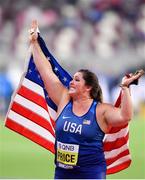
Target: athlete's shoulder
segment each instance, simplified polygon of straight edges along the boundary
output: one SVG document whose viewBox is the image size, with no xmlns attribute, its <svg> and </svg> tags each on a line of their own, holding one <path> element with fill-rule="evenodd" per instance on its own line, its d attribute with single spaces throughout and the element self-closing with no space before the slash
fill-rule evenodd
<svg viewBox="0 0 145 180">
<path fill-rule="evenodd" d="M 97 110 L 101 112 L 103 112 L 110 108 L 115 107 L 111 104 L 107 103 L 102 102 L 104 103 L 98 103 L 97 106 Z"/>
</svg>

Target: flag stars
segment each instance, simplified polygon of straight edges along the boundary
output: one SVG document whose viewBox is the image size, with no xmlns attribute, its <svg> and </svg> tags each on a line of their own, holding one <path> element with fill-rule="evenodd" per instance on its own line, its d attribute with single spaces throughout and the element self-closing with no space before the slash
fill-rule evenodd
<svg viewBox="0 0 145 180">
<path fill-rule="evenodd" d="M 58 70 L 57 66 L 56 68 L 55 66 L 54 71 L 57 72 Z"/>
<path fill-rule="evenodd" d="M 47 59 L 50 61 L 51 61 L 51 59 L 48 55 Z"/>
<path fill-rule="evenodd" d="M 48 93 L 46 96 L 47 99 L 49 99 Z"/>
<path fill-rule="evenodd" d="M 66 76 L 65 78 L 64 76 L 63 81 L 66 82 L 67 80 Z"/>
<path fill-rule="evenodd" d="M 28 71 L 30 75 L 32 72 L 32 70 L 30 69 Z"/>
</svg>

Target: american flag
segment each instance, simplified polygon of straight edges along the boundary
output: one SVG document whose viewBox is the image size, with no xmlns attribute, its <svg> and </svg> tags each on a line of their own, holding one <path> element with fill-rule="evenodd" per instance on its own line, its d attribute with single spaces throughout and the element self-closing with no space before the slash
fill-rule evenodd
<svg viewBox="0 0 145 180">
<path fill-rule="evenodd" d="M 40 75 L 34 63 L 32 55 L 30 57 L 29 62 L 27 70 L 21 79 L 20 84 L 18 88 L 14 94 L 9 107 L 5 122 L 5 126 L 10 129 L 20 134 L 43 147 L 50 151 L 54 154 L 55 152 L 54 148 L 55 138 L 55 123 L 57 107 L 51 99 L 45 89 L 45 87 Z M 129 143 L 129 127 L 127 123 L 125 126 L 120 127 L 111 129 L 110 133 L 105 135 L 104 142 L 104 151 L 107 164 L 107 174 L 110 174 L 118 172 L 126 168 L 130 165 L 131 161 L 128 145 Z M 72 77 L 60 66 L 56 60 L 52 55 L 47 48 L 45 42 L 39 34 L 38 41 L 43 52 L 50 62 L 52 66 L 54 72 L 58 77 L 64 86 L 68 87 Z M 120 105 L 121 101 L 121 92 L 115 105 L 116 107 Z"/>
</svg>

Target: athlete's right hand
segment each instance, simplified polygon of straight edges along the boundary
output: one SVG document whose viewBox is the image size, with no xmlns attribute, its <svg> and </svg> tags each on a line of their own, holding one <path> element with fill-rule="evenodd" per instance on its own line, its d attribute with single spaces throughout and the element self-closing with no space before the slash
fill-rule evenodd
<svg viewBox="0 0 145 180">
<path fill-rule="evenodd" d="M 30 43 L 33 43 L 37 41 L 38 35 L 38 31 L 37 33 L 38 28 L 38 24 L 37 20 L 33 20 L 31 24 L 31 26 L 29 32 L 29 39 Z"/>
</svg>

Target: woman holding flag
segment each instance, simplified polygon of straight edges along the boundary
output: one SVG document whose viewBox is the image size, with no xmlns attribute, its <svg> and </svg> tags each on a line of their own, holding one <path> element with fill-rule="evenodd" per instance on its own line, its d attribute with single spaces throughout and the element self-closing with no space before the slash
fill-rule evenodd
<svg viewBox="0 0 145 180">
<path fill-rule="evenodd" d="M 86 69 L 82 69 L 75 73 L 71 82 L 68 89 L 62 85 L 58 78 L 53 71 L 50 63 L 43 53 L 41 49 L 37 40 L 38 36 L 37 30 L 38 26 L 36 21 L 33 21 L 31 26 L 30 33 L 30 39 L 31 49 L 35 64 L 38 70 L 45 85 L 45 87 L 50 97 L 57 106 L 58 107 L 57 112 L 56 128 L 55 157 L 55 162 L 56 166 L 55 171 L 55 179 L 106 179 L 106 163 L 104 155 L 103 146 L 103 140 L 105 133 L 108 133 L 112 127 L 116 127 L 127 124 L 131 120 L 133 113 L 132 103 L 130 94 L 129 90 L 129 86 L 133 81 L 138 79 L 142 76 L 143 72 L 139 70 L 137 74 L 130 74 L 127 78 L 126 76 L 122 79 L 121 86 L 122 89 L 121 106 L 117 108 L 110 104 L 104 103 L 102 101 L 102 91 L 98 81 L 98 79 L 94 73 Z"/>
</svg>

